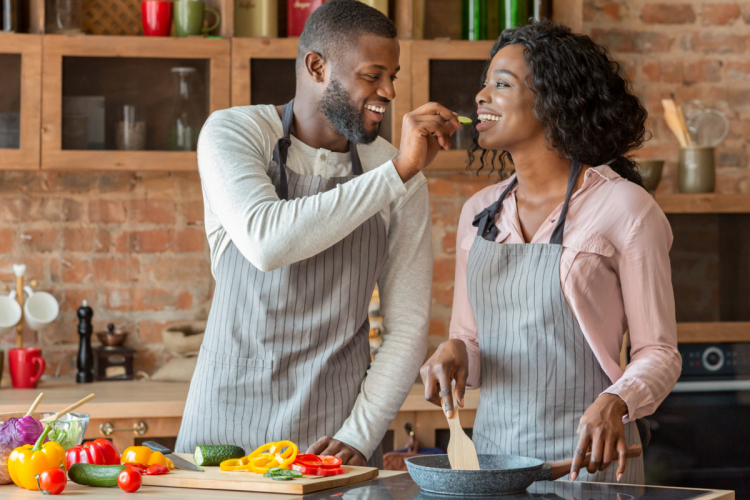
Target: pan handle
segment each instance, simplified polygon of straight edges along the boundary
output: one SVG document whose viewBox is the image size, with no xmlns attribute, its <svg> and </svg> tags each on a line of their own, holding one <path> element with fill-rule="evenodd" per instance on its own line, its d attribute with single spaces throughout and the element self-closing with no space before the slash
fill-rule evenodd
<svg viewBox="0 0 750 500">
<path fill-rule="evenodd" d="M 563 461 L 548 463 L 544 463 L 540 471 L 540 474 L 536 480 L 537 481 L 549 480 L 552 481 L 559 479 L 569 474 L 573 463 L 573 458 Z M 627 447 L 627 458 L 636 458 L 640 456 L 642 452 L 642 446 L 638 444 Z M 585 468 L 589 463 L 591 457 L 591 453 L 588 453 L 584 458 L 581 469 Z M 614 462 L 611 466 L 615 466 Z"/>
</svg>

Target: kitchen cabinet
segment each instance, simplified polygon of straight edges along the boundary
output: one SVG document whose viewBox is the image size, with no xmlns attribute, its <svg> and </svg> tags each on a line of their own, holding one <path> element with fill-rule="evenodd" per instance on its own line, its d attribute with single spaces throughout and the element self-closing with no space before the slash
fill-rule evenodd
<svg viewBox="0 0 750 500">
<path fill-rule="evenodd" d="M 42 36 L 29 34 L 0 33 L 0 114 L 0 169 L 39 169 L 39 162 L 41 96 Z"/>
<path fill-rule="evenodd" d="M 175 73 L 174 68 L 190 68 L 190 96 L 187 100 L 197 123 L 191 135 L 195 137 L 210 112 L 229 107 L 230 41 L 220 39 L 95 36 L 71 37 L 45 34 L 43 43 L 42 136 L 42 169 L 88 170 L 105 169 L 132 170 L 197 170 L 195 151 L 175 151 L 175 127 L 173 118 L 180 89 L 184 89 L 181 73 Z M 145 142 L 143 150 L 116 150 L 116 130 L 125 104 L 135 106 L 142 114 L 145 125 Z M 80 107 L 64 114 L 64 103 L 82 98 L 93 100 L 82 113 Z M 87 131 L 89 136 L 81 142 L 76 135 Z M 95 141 L 92 134 L 100 134 L 103 127 L 103 136 Z"/>
</svg>

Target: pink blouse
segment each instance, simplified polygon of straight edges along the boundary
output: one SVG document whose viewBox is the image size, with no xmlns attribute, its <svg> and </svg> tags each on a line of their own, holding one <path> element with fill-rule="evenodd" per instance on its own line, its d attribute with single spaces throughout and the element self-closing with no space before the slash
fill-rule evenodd
<svg viewBox="0 0 750 500">
<path fill-rule="evenodd" d="M 673 238 L 668 220 L 653 198 L 642 188 L 623 179 L 605 164 L 586 171 L 582 187 L 572 195 L 565 227 L 560 275 L 564 295 L 588 342 L 604 370 L 614 383 L 604 392 L 619 395 L 626 403 L 629 411 L 626 421 L 651 414 L 671 391 L 681 371 L 681 357 L 677 349 L 676 323 L 669 254 Z M 456 275 L 450 337 L 464 340 L 469 354 L 468 388 L 480 387 L 480 359 L 476 321 L 468 298 L 466 278 L 468 255 L 478 230 L 472 224 L 475 215 L 496 201 L 511 180 L 507 180 L 479 191 L 463 206 L 457 234 Z M 505 199 L 496 223 L 499 230 L 497 243 L 524 244 L 518 215 L 514 188 Z M 548 243 L 561 209 L 560 204 L 541 226 L 531 243 Z M 624 333 L 629 329 L 631 342 L 631 361 L 623 372 L 619 362 Z"/>
</svg>

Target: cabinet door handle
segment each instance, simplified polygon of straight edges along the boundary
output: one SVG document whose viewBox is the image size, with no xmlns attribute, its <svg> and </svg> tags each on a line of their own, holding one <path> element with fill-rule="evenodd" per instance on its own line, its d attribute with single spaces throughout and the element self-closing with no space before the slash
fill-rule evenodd
<svg viewBox="0 0 750 500">
<path fill-rule="evenodd" d="M 105 436 L 110 436 L 114 432 L 132 432 L 140 436 L 144 435 L 148 430 L 147 424 L 143 420 L 133 424 L 133 426 L 129 428 L 114 428 L 111 422 L 106 422 L 101 424 L 99 428 L 101 434 Z"/>
</svg>

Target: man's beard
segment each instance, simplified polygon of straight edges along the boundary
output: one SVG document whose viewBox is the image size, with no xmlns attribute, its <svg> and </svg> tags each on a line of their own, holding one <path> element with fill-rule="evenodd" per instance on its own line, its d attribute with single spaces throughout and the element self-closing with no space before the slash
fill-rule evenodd
<svg viewBox="0 0 750 500">
<path fill-rule="evenodd" d="M 336 131 L 353 143 L 358 144 L 369 144 L 375 141 L 378 136 L 379 126 L 373 131 L 368 131 L 365 126 L 364 119 L 361 112 L 352 103 L 351 96 L 337 80 L 332 78 L 324 93 L 320 103 L 320 108 L 331 123 Z"/>
</svg>

